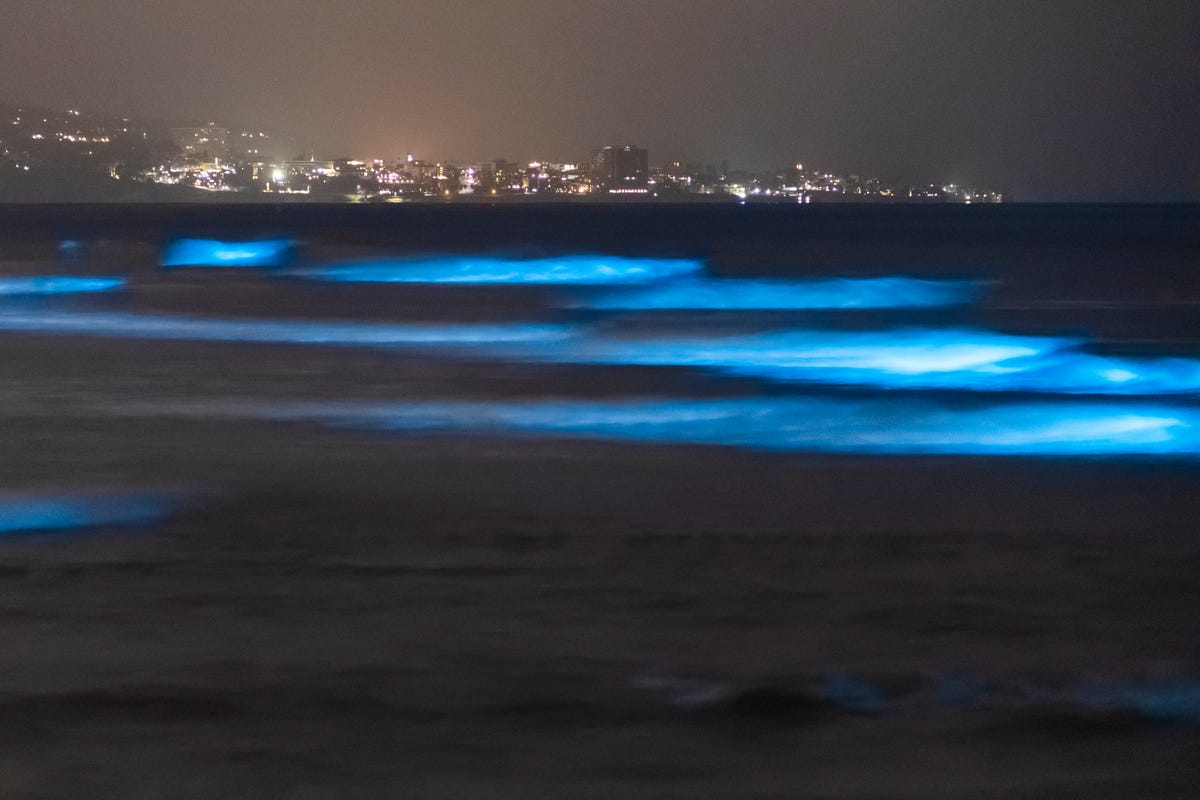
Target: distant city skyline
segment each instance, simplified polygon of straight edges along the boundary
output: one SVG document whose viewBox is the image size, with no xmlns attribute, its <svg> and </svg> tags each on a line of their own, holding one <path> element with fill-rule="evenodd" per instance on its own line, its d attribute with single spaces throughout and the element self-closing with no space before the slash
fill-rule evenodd
<svg viewBox="0 0 1200 800">
<path fill-rule="evenodd" d="M 0 101 L 36 101 L 169 119 L 226 120 L 294 132 L 298 146 L 332 154 L 373 153 L 385 158 L 412 151 L 450 160 L 580 158 L 594 143 L 637 142 L 663 161 L 700 162 L 714 158 L 760 171 L 801 158 L 887 178 L 996 186 L 1030 200 L 1200 200 L 1200 154 L 1194 144 L 1200 125 L 1200 4 L 1187 0 L 1038 3 L 1021 0 L 756 0 L 498 0 L 494 2 L 370 0 L 333 4 L 320 0 L 161 0 L 152 4 L 60 0 L 8 4 L 0 28 Z"/>
<path fill-rule="evenodd" d="M 210 135 L 223 137 L 220 142 L 221 156 L 245 160 L 252 157 L 269 161 L 377 159 L 390 164 L 417 157 L 422 162 L 456 164 L 501 160 L 523 163 L 538 161 L 561 163 L 577 162 L 588 167 L 601 150 L 613 147 L 649 150 L 634 143 L 599 143 L 595 138 L 564 148 L 565 152 L 539 153 L 518 157 L 511 153 L 492 152 L 494 148 L 478 148 L 481 152 L 469 157 L 456 156 L 436 147 L 431 152 L 400 146 L 386 152 L 356 151 L 316 147 L 292 131 L 269 128 L 252 120 L 231 120 L 195 113 L 175 118 L 151 117 L 121 110 L 91 108 L 81 103 L 55 107 L 44 102 L 11 103 L 0 101 L 0 116 L 19 117 L 20 108 L 27 108 L 37 115 L 66 118 L 82 116 L 92 124 L 99 120 L 123 120 L 142 129 L 155 130 L 178 145 L 182 156 L 204 155 Z M 652 166 L 689 163 L 697 168 L 717 171 L 764 172 L 789 168 L 795 163 L 812 162 L 807 153 L 794 152 L 777 164 L 762 166 L 734 161 L 721 154 L 708 154 L 700 158 L 687 160 L 656 155 L 640 167 L 645 172 Z M 897 183 L 937 182 L 934 176 L 893 175 L 886 178 Z M 863 172 L 852 165 L 826 163 L 821 168 L 852 174 Z M 0 127 L 0 144 L 14 140 L 15 129 Z M 189 137 L 195 138 L 193 142 L 182 141 Z"/>
<path fill-rule="evenodd" d="M 651 162 L 647 149 L 630 143 L 610 143 L 593 148 L 587 158 L 564 160 L 541 158 L 528 161 L 502 158 L 461 161 L 405 156 L 386 159 L 355 153 L 335 158 L 313 152 L 296 153 L 290 139 L 256 128 L 231 128 L 213 121 L 202 125 L 173 125 L 126 116 L 96 115 L 76 109 L 0 105 L 0 200 L 59 199 L 197 199 L 201 193 L 211 193 L 209 200 L 300 195 L 329 202 L 386 202 L 420 200 L 487 199 L 521 196 L 531 199 L 653 199 L 677 201 L 860 202 L 1002 202 L 1001 191 L 957 184 L 903 183 L 801 162 L 764 171 L 748 170 L 710 159 L 703 163 Z"/>
</svg>

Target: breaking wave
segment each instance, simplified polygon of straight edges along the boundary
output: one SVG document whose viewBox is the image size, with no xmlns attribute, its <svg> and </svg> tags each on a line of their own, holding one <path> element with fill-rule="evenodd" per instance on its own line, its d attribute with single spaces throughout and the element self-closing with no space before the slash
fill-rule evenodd
<svg viewBox="0 0 1200 800">
<path fill-rule="evenodd" d="M 125 279 L 117 277 L 98 277 L 42 275 L 38 276 L 0 277 L 0 297 L 42 296 L 51 295 L 106 292 L 125 287 Z"/>
<path fill-rule="evenodd" d="M 641 677 L 632 684 L 679 711 L 716 716 L 793 723 L 810 723 L 845 716 L 877 716 L 970 708 L 1035 716 L 1025 728 L 1036 733 L 1038 715 L 1056 717 L 1059 722 L 1074 722 L 1081 733 L 1113 721 L 1191 728 L 1200 727 L 1200 683 L 1181 674 L 1149 679 L 1103 680 L 1079 680 L 1062 685 L 993 681 L 971 671 L 957 670 L 930 676 L 910 676 L 877 682 L 851 673 L 831 673 L 788 681 L 749 684 L 669 677 Z"/>
<path fill-rule="evenodd" d="M 163 521 L 178 512 L 184 504 L 184 498 L 178 494 L 162 492 L 127 492 L 97 493 L 37 494 L 0 496 L 0 534 L 47 533 L 71 531 L 91 528 L 137 526 Z"/>
<path fill-rule="evenodd" d="M 294 256 L 294 242 L 284 239 L 235 242 L 207 239 L 184 238 L 173 241 L 165 248 L 161 262 L 164 267 L 204 266 L 221 267 L 277 267 L 286 265 Z"/>
<path fill-rule="evenodd" d="M 575 300 L 572 306 L 610 310 L 743 310 L 872 309 L 949 306 L 970 302 L 979 295 L 979 283 L 966 281 L 924 280 L 898 276 L 875 278 L 835 278 L 807 280 L 687 279 L 650 287 L 614 291 Z"/>
<path fill-rule="evenodd" d="M 342 282 L 436 284 L 581 284 L 594 285 L 650 282 L 692 274 L 704 269 L 701 261 L 686 259 L 631 258 L 599 255 L 572 255 L 551 258 L 519 259 L 479 256 L 446 256 L 373 261 L 296 269 L 292 274 L 325 281 Z"/>
<path fill-rule="evenodd" d="M 871 454 L 944 454 L 1054 456 L 1154 456 L 1195 457 L 1200 454 L 1200 409 L 1180 405 L 1093 401 L 1011 402 L 959 410 L 916 400 L 790 397 L 711 400 L 649 400 L 618 402 L 553 401 L 513 402 L 338 402 L 306 401 L 267 403 L 257 401 L 138 405 L 131 412 L 146 414 L 250 417 L 283 421 L 308 421 L 389 431 L 538 436 L 729 446 L 758 449 Z"/>
<path fill-rule="evenodd" d="M 571 329 L 549 324 L 476 324 L 367 323 L 305 320 L 223 319 L 147 313 L 93 312 L 68 313 L 39 311 L 32 312 L 0 310 L 0 330 L 58 334 L 89 335 L 119 338 L 364 346 L 487 344 L 556 340 L 571 335 Z"/>
<path fill-rule="evenodd" d="M 908 329 L 855 332 L 788 330 L 737 336 L 701 336 L 641 338 L 594 336 L 581 338 L 567 347 L 530 351 L 530 357 L 579 363 L 675 366 L 702 368 L 778 381 L 925 389 L 984 391 L 1016 391 L 1079 394 L 1144 395 L 1200 392 L 1200 361 L 1182 358 L 1139 358 L 1096 355 L 1083 351 L 1081 341 L 1065 338 L 1020 336 L 980 330 Z"/>
</svg>

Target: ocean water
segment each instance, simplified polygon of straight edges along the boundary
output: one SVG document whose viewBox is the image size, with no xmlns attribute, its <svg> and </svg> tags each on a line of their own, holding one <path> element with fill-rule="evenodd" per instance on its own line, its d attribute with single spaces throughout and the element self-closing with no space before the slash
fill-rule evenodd
<svg viewBox="0 0 1200 800">
<path fill-rule="evenodd" d="M 1200 210 L 1193 207 L 855 207 L 576 205 L 325 207 L 302 205 L 231 207 L 10 207 L 0 210 L 0 595 L 8 648 L 0 676 L 0 797 L 250 797 L 1191 797 L 1200 765 L 1200 525 Z"/>
</svg>

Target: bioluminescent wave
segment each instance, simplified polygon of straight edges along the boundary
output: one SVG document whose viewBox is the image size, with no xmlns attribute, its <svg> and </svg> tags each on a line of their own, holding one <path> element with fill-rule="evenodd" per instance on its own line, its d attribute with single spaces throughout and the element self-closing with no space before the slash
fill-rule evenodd
<svg viewBox="0 0 1200 800">
<path fill-rule="evenodd" d="M 117 338 L 360 346 L 444 345 L 496 345 L 502 343 L 546 342 L 572 336 L 572 329 L 561 326 L 529 324 L 470 324 L 366 323 L 306 320 L 223 319 L 140 313 L 93 313 L 31 312 L 0 310 L 0 330 L 69 335 L 85 335 Z"/>
<path fill-rule="evenodd" d="M 898 276 L 877 278 L 800 280 L 710 279 L 688 279 L 655 286 L 616 290 L 574 301 L 573 306 L 612 310 L 750 310 L 871 309 L 948 306 L 969 302 L 978 296 L 978 283 L 967 281 L 925 280 Z"/>
<path fill-rule="evenodd" d="M 516 402 L 297 402 L 267 403 L 218 401 L 133 408 L 138 415 L 163 414 L 248 417 L 287 421 L 310 421 L 394 431 L 556 436 L 838 453 L 1093 456 L 1129 455 L 1197 457 L 1200 453 L 1200 409 L 1181 405 L 1066 400 L 1035 403 L 1000 403 L 981 408 L 957 409 L 911 400 L 877 399 L 856 401 L 830 398 L 794 397 L 711 400 L 656 399 L 622 402 L 558 401 Z"/>
<path fill-rule="evenodd" d="M 1190 675 L 1178 674 L 1150 679 L 1096 681 L 1088 680 L 1068 684 L 1006 683 L 985 678 L 965 669 L 918 678 L 900 694 L 903 708 L 920 713 L 946 707 L 959 709 L 986 704 L 990 708 L 1048 711 L 1067 717 L 1077 714 L 1079 723 L 1089 722 L 1103 724 L 1104 716 L 1113 715 L 1150 724 L 1200 726 L 1200 682 Z M 653 677 L 635 679 L 634 687 L 657 695 L 680 710 L 734 713 L 752 713 L 762 707 L 746 701 L 756 695 L 768 695 L 776 701 L 773 707 L 780 716 L 790 708 L 796 708 L 799 714 L 810 716 L 816 703 L 851 714 L 882 715 L 899 710 L 890 701 L 896 692 L 852 673 L 837 672 L 809 679 L 763 685 L 689 678 Z"/>
<path fill-rule="evenodd" d="M 0 277 L 0 297 L 38 296 L 106 292 L 122 288 L 125 284 L 125 279 L 116 277 L 59 276 L 43 275 L 41 276 L 26 276 Z"/>
<path fill-rule="evenodd" d="M 0 309 L 0 331 L 181 340 L 361 346 L 445 346 L 474 356 L 532 362 L 690 367 L 780 381 L 915 389 L 1036 392 L 1069 394 L 1150 395 L 1200 393 L 1200 360 L 1179 358 L 1135 358 L 1094 355 L 1080 350 L 1081 341 L 1051 337 L 1031 337 L 972 330 L 904 330 L 859 332 L 785 331 L 736 336 L 631 338 L 600 335 L 587 328 L 569 325 L 514 323 L 370 323 L 306 320 L 221 319 L 158 314 Z"/>
<path fill-rule="evenodd" d="M 1102 356 L 1083 352 L 1079 341 L 1064 338 L 1018 336 L 985 331 L 912 329 L 904 330 L 852 332 L 810 331 L 782 331 L 736 336 L 700 336 L 642 338 L 587 336 L 562 347 L 531 349 L 528 357 L 582 363 L 697 367 L 773 380 L 902 388 L 983 391 L 1017 391 L 1086 394 L 1138 395 L 1200 392 L 1200 361 L 1181 358 L 1138 358 Z"/>
<path fill-rule="evenodd" d="M 93 493 L 75 494 L 40 494 L 11 497 L 0 496 L 0 534 L 51 532 L 91 528 L 144 525 L 164 520 L 178 512 L 183 502 L 180 496 L 168 493 L 138 493 L 121 492 L 106 494 Z"/>
<path fill-rule="evenodd" d="M 216 240 L 184 238 L 173 241 L 165 249 L 162 259 L 162 266 L 169 267 L 200 266 L 225 267 L 279 267 L 289 262 L 293 254 L 293 242 L 285 239 L 238 242 L 229 242 Z"/>
<path fill-rule="evenodd" d="M 600 255 L 572 255 L 551 258 L 517 259 L 480 256 L 448 256 L 374 261 L 298 269 L 292 273 L 305 277 L 335 282 L 442 284 L 571 284 L 594 285 L 651 282 L 695 273 L 703 268 L 702 262 L 688 259 L 631 258 Z"/>
</svg>

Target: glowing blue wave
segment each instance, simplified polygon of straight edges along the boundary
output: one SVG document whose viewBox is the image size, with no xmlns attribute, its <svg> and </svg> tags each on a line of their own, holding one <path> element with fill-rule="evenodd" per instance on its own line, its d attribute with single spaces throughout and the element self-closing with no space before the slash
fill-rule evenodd
<svg viewBox="0 0 1200 800">
<path fill-rule="evenodd" d="M 698 367 L 774 380 L 901 388 L 1132 395 L 1200 392 L 1200 361 L 1181 358 L 1129 358 L 1100 356 L 1080 351 L 1080 342 L 1063 338 L 1017 336 L 985 331 L 921 329 L 861 332 L 789 331 L 722 337 L 701 336 L 646 338 L 587 337 L 566 346 L 527 352 L 528 357 L 570 362 Z"/>
<path fill-rule="evenodd" d="M 597 255 L 573 255 L 552 258 L 514 259 L 480 256 L 455 256 L 377 261 L 301 269 L 293 272 L 304 277 L 337 282 L 459 284 L 587 284 L 592 285 L 651 282 L 698 272 L 704 265 L 696 260 L 635 258 Z"/>
<path fill-rule="evenodd" d="M 438 324 L 363 323 L 301 320 L 222 319 L 136 313 L 92 313 L 28 312 L 0 310 L 0 330 L 56 334 L 101 336 L 120 338 L 329 345 L 388 346 L 417 345 L 494 345 L 501 343 L 553 341 L 571 335 L 571 329 L 553 325 L 517 324 Z"/>
<path fill-rule="evenodd" d="M 144 525 L 164 520 L 177 512 L 182 504 L 180 498 L 166 493 L 120 493 L 107 495 L 99 494 L 40 495 L 20 497 L 0 497 L 0 534 L 60 531 L 89 528 Z"/>
<path fill-rule="evenodd" d="M 868 309 L 945 306 L 969 302 L 978 295 L 978 285 L 974 282 L 925 280 L 894 276 L 889 277 L 854 279 L 827 279 L 803 281 L 723 279 L 682 280 L 663 285 L 610 292 L 576 301 L 573 305 L 597 309 L 632 310 L 741 310 Z"/>
<path fill-rule="evenodd" d="M 1092 680 L 1065 686 L 1032 684 L 1024 681 L 1008 684 L 986 679 L 970 671 L 957 670 L 925 678 L 904 694 L 904 707 L 909 710 L 933 710 L 936 706 L 961 708 L 987 704 L 988 708 L 1050 711 L 1060 715 L 1078 715 L 1079 722 L 1090 721 L 1100 726 L 1110 714 L 1154 724 L 1200 726 L 1200 683 L 1190 676 L 1179 674 L 1150 679 L 1096 682 Z M 890 691 L 855 674 L 840 672 L 789 684 L 774 682 L 767 686 L 686 678 L 652 677 L 635 679 L 634 686 L 661 696 L 670 705 L 686 711 L 736 711 L 740 699 L 766 688 L 776 698 L 800 701 L 807 712 L 814 701 L 823 701 L 849 714 L 881 715 L 897 710 L 889 701 Z"/>
<path fill-rule="evenodd" d="M 274 419 L 316 421 L 386 430 L 521 434 L 734 446 L 767 449 L 852 453 L 1094 456 L 1110 455 L 1199 456 L 1200 452 L 1200 409 L 1179 405 L 1075 401 L 998 404 L 983 408 L 956 409 L 908 400 L 858 400 L 792 397 L 779 399 L 681 400 L 649 400 L 621 402 L 547 401 L 542 402 L 286 403 L 224 410 Z"/>
<path fill-rule="evenodd" d="M 736 336 L 631 338 L 600 335 L 575 326 L 546 324 L 469 324 L 367 323 L 302 320 L 220 319 L 138 313 L 79 312 L 73 313 L 0 309 L 0 330 L 130 338 L 358 346 L 445 346 L 479 357 L 559 363 L 673 366 L 698 368 L 781 381 L 917 389 L 1125 395 L 1200 393 L 1200 360 L 1179 358 L 1128 358 L 1101 356 L 1080 351 L 1078 341 L 1053 337 L 1030 337 L 971 330 L 907 330 L 858 332 L 786 331 Z"/>
<path fill-rule="evenodd" d="M 173 241 L 165 248 L 161 264 L 166 267 L 199 266 L 234 267 L 281 267 L 290 261 L 293 253 L 293 242 L 284 239 L 241 242 L 228 242 L 216 240 L 183 238 Z"/>
<path fill-rule="evenodd" d="M 0 277 L 0 296 L 32 296 L 105 292 L 119 289 L 125 285 L 125 279 L 113 277 L 48 276 L 21 276 L 17 277 Z"/>
</svg>

